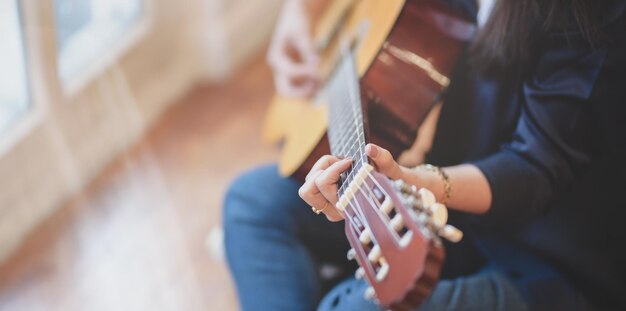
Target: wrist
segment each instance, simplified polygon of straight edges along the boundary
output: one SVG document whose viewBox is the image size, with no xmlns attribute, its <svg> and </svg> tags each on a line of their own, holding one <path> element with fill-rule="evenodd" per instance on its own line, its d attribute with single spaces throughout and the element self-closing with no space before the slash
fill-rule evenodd
<svg viewBox="0 0 626 311">
<path fill-rule="evenodd" d="M 410 184 L 414 185 L 418 188 L 425 188 L 429 190 L 435 194 L 437 198 L 440 198 L 443 193 L 443 186 L 440 184 L 441 180 L 435 172 L 419 169 L 416 167 L 410 168 L 401 166 L 402 175 L 401 179 Z"/>
<path fill-rule="evenodd" d="M 439 203 L 445 204 L 449 202 L 452 194 L 452 185 L 448 175 L 442 168 L 428 164 L 421 164 L 412 170 L 416 172 L 418 179 L 422 180 L 423 185 L 422 186 L 433 192 Z"/>
</svg>

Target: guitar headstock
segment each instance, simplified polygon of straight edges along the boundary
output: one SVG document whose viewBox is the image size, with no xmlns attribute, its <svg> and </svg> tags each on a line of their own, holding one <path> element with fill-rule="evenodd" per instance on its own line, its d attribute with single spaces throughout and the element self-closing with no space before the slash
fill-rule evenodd
<svg viewBox="0 0 626 311">
<path fill-rule="evenodd" d="M 462 234 L 458 229 L 446 224 L 448 214 L 445 206 L 437 202 L 432 192 L 409 185 L 400 180 L 392 181 L 385 176 L 372 171 L 371 167 L 364 167 L 337 204 L 346 217 L 345 232 L 352 247 L 347 255 L 349 260 L 356 259 L 361 267 L 356 272 L 356 278 L 365 278 L 371 286 L 365 291 L 366 298 L 373 299 L 383 307 L 395 310 L 407 310 L 418 305 L 427 297 L 439 278 L 440 269 L 445 255 L 441 240 L 441 236 L 455 243 L 462 238 Z"/>
</svg>

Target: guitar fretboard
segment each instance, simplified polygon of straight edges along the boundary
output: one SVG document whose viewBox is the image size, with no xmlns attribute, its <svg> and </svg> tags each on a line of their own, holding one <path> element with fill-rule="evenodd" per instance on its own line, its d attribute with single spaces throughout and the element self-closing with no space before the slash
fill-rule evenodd
<svg viewBox="0 0 626 311">
<path fill-rule="evenodd" d="M 328 83 L 327 88 L 327 95 L 329 107 L 329 120 L 328 135 L 332 154 L 339 157 L 351 157 L 353 161 L 352 167 L 342 175 L 338 196 L 342 195 L 346 186 L 354 179 L 353 172 L 357 172 L 368 161 L 364 151 L 365 143 L 365 136 L 359 84 L 359 78 L 357 73 L 354 59 L 351 52 L 345 52 L 341 61 L 338 65 L 334 74 Z"/>
</svg>

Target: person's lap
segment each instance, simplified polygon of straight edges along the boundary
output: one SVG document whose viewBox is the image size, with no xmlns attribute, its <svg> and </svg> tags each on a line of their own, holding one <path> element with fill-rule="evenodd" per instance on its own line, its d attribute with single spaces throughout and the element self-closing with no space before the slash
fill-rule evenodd
<svg viewBox="0 0 626 311">
<path fill-rule="evenodd" d="M 234 182 L 226 196 L 224 215 L 225 243 L 228 262 L 237 287 L 242 309 L 247 310 L 314 310 L 317 305 L 320 311 L 381 310 L 375 304 L 362 298 L 367 284 L 346 276 L 354 271 L 353 263 L 346 260 L 345 255 L 349 247 L 343 232 L 343 223 L 331 223 L 322 215 L 316 215 L 298 196 L 299 185 L 292 180 L 278 176 L 276 165 L 258 168 L 245 174 Z M 437 310 L 527 310 L 526 302 L 508 275 L 490 266 L 482 269 L 467 275 L 441 280 L 434 289 L 431 298 L 420 307 L 420 311 Z M 326 294 L 319 273 L 319 263 L 327 263 L 339 268 L 339 275 L 344 281 L 334 287 Z"/>
<path fill-rule="evenodd" d="M 448 280 L 441 280 L 433 290 L 431 297 L 415 310 L 421 311 L 440 310 L 517 310 L 528 310 L 527 306 L 522 297 L 511 281 L 495 269 L 486 268 L 476 273 L 471 275 Z M 365 290 L 368 286 L 366 282 L 352 278 L 349 278 L 337 286 L 326 295 L 318 307 L 318 311 L 345 311 L 349 310 L 372 311 L 378 311 L 382 309 L 373 302 L 363 298 Z"/>
<path fill-rule="evenodd" d="M 340 264 L 346 262 L 345 254 L 349 246 L 343 234 L 343 223 L 331 223 L 322 215 L 316 215 L 298 196 L 299 185 L 292 180 L 280 177 L 275 165 L 258 168 L 245 174 L 236 180 L 229 190 L 225 200 L 224 221 L 226 255 L 239 293 L 243 310 L 311 310 L 318 303 L 323 289 L 318 274 L 319 262 Z"/>
</svg>

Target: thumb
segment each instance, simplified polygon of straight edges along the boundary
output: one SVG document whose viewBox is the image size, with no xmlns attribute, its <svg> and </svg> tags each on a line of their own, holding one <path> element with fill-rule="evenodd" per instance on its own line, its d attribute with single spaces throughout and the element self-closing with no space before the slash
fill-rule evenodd
<svg viewBox="0 0 626 311">
<path fill-rule="evenodd" d="M 379 172 L 387 176 L 392 179 L 401 179 L 401 171 L 399 166 L 389 151 L 376 145 L 372 144 L 368 144 L 365 148 L 365 152 L 373 162 Z"/>
</svg>

